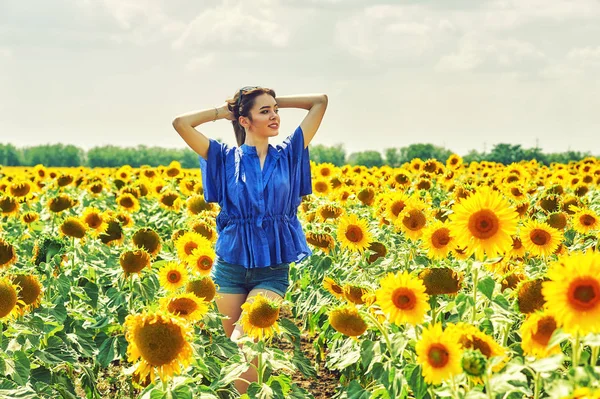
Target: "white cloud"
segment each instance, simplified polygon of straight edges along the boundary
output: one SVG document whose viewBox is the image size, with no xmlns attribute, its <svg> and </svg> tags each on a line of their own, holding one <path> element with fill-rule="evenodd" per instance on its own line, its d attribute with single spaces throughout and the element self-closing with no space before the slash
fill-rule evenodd
<svg viewBox="0 0 600 399">
<path fill-rule="evenodd" d="M 267 0 L 257 0 L 235 3 L 226 1 L 223 5 L 204 10 L 191 21 L 183 32 L 173 43 L 173 48 L 181 48 L 189 46 L 206 45 L 211 47 L 230 46 L 233 50 L 237 47 L 242 48 L 247 51 L 259 47 L 266 46 L 279 48 L 284 47 L 288 44 L 289 32 L 283 25 L 278 22 L 279 9 L 275 2 Z"/>
<path fill-rule="evenodd" d="M 9 59 L 13 57 L 13 54 L 11 49 L 7 47 L 0 47 L 0 59 Z"/>
<path fill-rule="evenodd" d="M 192 58 L 187 64 L 186 62 L 185 69 L 188 71 L 193 71 L 204 68 L 212 64 L 215 60 L 215 53 L 209 53 L 205 55 Z"/>
<path fill-rule="evenodd" d="M 581 65 L 588 66 L 600 66 L 600 46 L 594 47 L 589 47 L 572 49 L 567 55 L 568 59 L 573 61 Z"/>
</svg>

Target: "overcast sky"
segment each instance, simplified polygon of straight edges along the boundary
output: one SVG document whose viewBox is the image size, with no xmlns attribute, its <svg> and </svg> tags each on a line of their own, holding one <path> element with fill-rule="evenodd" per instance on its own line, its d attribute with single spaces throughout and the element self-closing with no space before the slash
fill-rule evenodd
<svg viewBox="0 0 600 399">
<path fill-rule="evenodd" d="M 244 85 L 270 86 L 279 94 L 328 93 L 329 107 L 313 144 L 343 144 L 348 152 L 406 146 L 415 143 L 433 143 L 465 156 L 470 149 L 489 150 L 497 143 L 521 144 L 524 148 L 539 146 L 544 152 L 587 151 L 600 156 L 600 0 L 422 0 L 418 1 L 320 0 L 0 0 L 0 142 L 21 146 L 63 142 L 88 149 L 97 145 L 182 147 L 186 145 L 170 124 L 177 114 L 218 105 Z M 199 126 L 206 135 L 235 144 L 231 123 L 220 121 Z M 278 143 L 298 125 L 307 111 L 283 109 L 280 136 L 272 142 Z"/>
</svg>

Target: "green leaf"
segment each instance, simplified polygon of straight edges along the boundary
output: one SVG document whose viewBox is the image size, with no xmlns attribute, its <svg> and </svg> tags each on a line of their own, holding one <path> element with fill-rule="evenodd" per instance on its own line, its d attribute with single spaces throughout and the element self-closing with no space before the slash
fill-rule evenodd
<svg viewBox="0 0 600 399">
<path fill-rule="evenodd" d="M 109 337 L 104 340 L 100 346 L 98 356 L 97 354 L 97 359 L 99 363 L 102 367 L 107 367 L 115 358 L 115 345 L 116 337 Z"/>
<path fill-rule="evenodd" d="M 30 371 L 30 362 L 25 352 L 21 351 L 17 351 L 13 353 L 14 364 L 14 368 L 12 376 L 15 381 L 21 385 L 25 385 L 29 379 Z"/>
<path fill-rule="evenodd" d="M 543 373 L 544 372 L 549 372 L 558 370 L 562 365 L 565 359 L 565 355 L 561 353 L 562 354 L 557 354 L 549 357 L 537 360 L 529 364 L 530 367 L 537 372 Z"/>
<path fill-rule="evenodd" d="M 66 320 L 67 316 L 67 311 L 64 305 L 64 304 L 68 300 L 63 297 L 59 297 L 55 303 L 55 304 L 50 313 L 58 322 L 62 323 Z"/>
<path fill-rule="evenodd" d="M 97 307 L 99 291 L 98 286 L 92 282 L 89 281 L 88 280 L 83 288 L 86 294 L 90 300 L 90 304 L 94 310 L 95 309 L 98 308 Z"/>
<path fill-rule="evenodd" d="M 242 373 L 246 371 L 249 367 L 248 363 L 243 362 L 240 356 L 237 355 L 230 359 L 231 363 L 226 366 L 222 368 L 219 378 L 211 383 L 210 387 L 215 390 L 222 387 L 226 386 L 232 382 Z"/>
<path fill-rule="evenodd" d="M 508 301 L 503 295 L 499 294 L 494 297 L 493 302 L 497 304 L 505 310 L 510 310 L 510 305 Z"/>
<path fill-rule="evenodd" d="M 193 399 L 192 392 L 188 385 L 184 384 L 177 386 L 171 390 L 172 398 L 173 399 Z"/>
<path fill-rule="evenodd" d="M 371 395 L 368 391 L 364 390 L 362 386 L 356 381 L 355 382 L 354 380 L 349 383 L 347 391 L 348 399 L 370 399 Z"/>
<path fill-rule="evenodd" d="M 404 375 L 416 399 L 423 399 L 427 395 L 427 391 L 428 385 L 426 384 L 422 375 L 422 369 L 420 365 L 411 364 L 407 364 L 404 370 Z"/>
<path fill-rule="evenodd" d="M 487 298 L 491 300 L 493 291 L 494 291 L 495 283 L 494 279 L 488 276 L 478 282 L 477 287 L 480 292 L 484 294 Z"/>
</svg>

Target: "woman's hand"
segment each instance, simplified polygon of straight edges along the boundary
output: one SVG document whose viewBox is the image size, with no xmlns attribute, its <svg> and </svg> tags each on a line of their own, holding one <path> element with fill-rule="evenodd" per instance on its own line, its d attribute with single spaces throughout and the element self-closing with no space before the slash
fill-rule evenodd
<svg viewBox="0 0 600 399">
<path fill-rule="evenodd" d="M 218 112 L 219 118 L 223 118 L 228 120 L 233 121 L 235 118 L 233 114 L 229 109 L 227 101 L 219 108 Z"/>
</svg>

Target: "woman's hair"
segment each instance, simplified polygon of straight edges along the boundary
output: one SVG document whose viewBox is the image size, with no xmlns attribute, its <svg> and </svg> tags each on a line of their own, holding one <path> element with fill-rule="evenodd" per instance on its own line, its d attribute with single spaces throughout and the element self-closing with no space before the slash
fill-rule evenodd
<svg viewBox="0 0 600 399">
<path fill-rule="evenodd" d="M 232 123 L 238 146 L 240 146 L 245 143 L 246 135 L 244 127 L 239 124 L 239 117 L 242 116 L 248 117 L 251 122 L 252 120 L 250 109 L 254 106 L 255 98 L 263 94 L 268 94 L 275 98 L 276 96 L 274 90 L 268 88 L 258 87 L 252 87 L 245 90 L 243 88 L 237 92 L 232 99 L 227 100 L 229 110 L 233 113 L 234 117 Z M 241 102 L 239 101 L 241 94 Z"/>
</svg>

